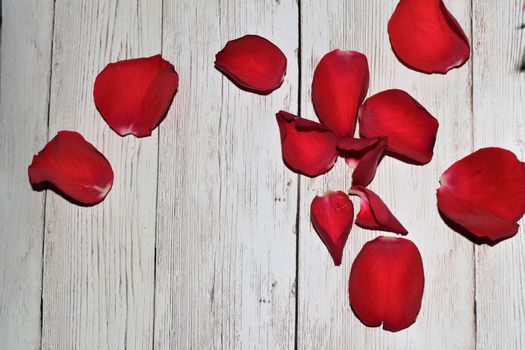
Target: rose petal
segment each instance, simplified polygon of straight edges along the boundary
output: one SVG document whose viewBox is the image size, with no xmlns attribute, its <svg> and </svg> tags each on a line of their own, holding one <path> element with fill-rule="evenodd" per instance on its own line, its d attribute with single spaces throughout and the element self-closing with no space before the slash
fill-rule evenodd
<svg viewBox="0 0 525 350">
<path fill-rule="evenodd" d="M 384 152 L 387 142 L 387 138 L 381 138 L 359 139 L 348 137 L 339 140 L 337 145 L 340 155 L 345 158 L 347 164 L 354 169 L 352 176 L 352 185 L 362 186 L 366 186 L 371 182 L 375 175 L 378 164 L 380 161 Z"/>
<path fill-rule="evenodd" d="M 81 204 L 92 205 L 102 201 L 110 190 L 113 183 L 113 173 L 110 163 L 97 149 L 76 132 L 70 131 L 60 131 L 38 154 L 34 156 L 31 164 L 28 169 L 29 178 L 32 185 L 36 185 L 46 182 L 51 184 L 68 197 Z"/>
<path fill-rule="evenodd" d="M 94 101 L 98 109 L 110 127 L 121 136 L 132 134 L 138 137 L 150 136 L 152 131 L 160 122 L 166 114 L 178 87 L 178 76 L 172 64 L 163 59 L 159 54 L 148 58 L 129 59 L 108 64 L 97 76 L 94 86 Z"/>
<path fill-rule="evenodd" d="M 311 204 L 311 220 L 314 227 L 323 242 L 326 246 L 336 266 L 340 265 L 342 260 L 343 250 L 352 226 L 353 216 L 353 205 L 346 193 L 339 191 L 334 192 L 328 192 L 323 196 L 316 196 Z"/>
<path fill-rule="evenodd" d="M 494 242 L 516 235 L 519 226 L 516 222 L 525 214 L 525 165 L 511 152 L 504 149 L 491 147 L 481 149 L 456 162 L 445 171 L 440 180 L 441 187 L 437 191 L 438 208 L 445 217 L 469 231 L 479 238 L 484 238 Z"/>
<path fill-rule="evenodd" d="M 286 165 L 293 171 L 312 177 L 328 172 L 333 166 L 337 159 L 336 138 L 331 131 L 322 125 L 296 116 L 285 111 L 281 111 L 276 114 L 281 136 L 282 152 L 283 159 Z"/>
<path fill-rule="evenodd" d="M 394 332 L 407 328 L 414 323 L 421 307 L 424 285 L 424 274 L 423 265 L 420 253 L 414 243 L 406 239 L 381 236 L 366 243 L 352 264 L 349 281 L 349 294 L 351 307 L 361 322 L 370 327 L 379 327 L 382 323 L 383 329 Z"/>
<path fill-rule="evenodd" d="M 469 59 L 470 49 L 468 39 L 457 21 L 446 8 L 441 0 L 400 0 L 388 24 L 388 31 L 393 51 L 401 62 L 412 69 L 426 73 L 438 73 L 445 74 L 451 69 L 462 65 Z"/>
<path fill-rule="evenodd" d="M 353 136 L 354 134 L 358 108 L 364 99 L 368 90 L 369 80 L 369 70 L 366 56 L 358 52 L 350 51 L 333 50 L 323 57 L 315 69 L 312 86 L 312 100 L 318 117 L 320 121 L 339 137 Z"/>
<path fill-rule="evenodd" d="M 268 94 L 281 86 L 286 72 L 287 60 L 285 55 L 278 47 L 268 40 L 262 37 L 255 35 L 244 35 L 246 36 L 228 42 L 224 48 L 220 52 L 216 54 L 215 66 L 224 74 L 240 87 L 246 90 L 262 94 Z"/>
<path fill-rule="evenodd" d="M 360 209 L 355 224 L 363 228 L 374 230 L 379 230 L 406 235 L 408 232 L 394 216 L 383 201 L 372 191 L 362 186 L 352 186 L 349 191 L 350 195 L 360 196 Z"/>
<path fill-rule="evenodd" d="M 417 164 L 426 164 L 432 159 L 434 146 L 439 123 L 428 111 L 405 91 L 393 89 L 381 92 L 367 99 L 359 109 L 359 119 L 360 135 L 367 138 L 382 137 L 388 137 L 387 152 L 403 160 Z"/>
</svg>

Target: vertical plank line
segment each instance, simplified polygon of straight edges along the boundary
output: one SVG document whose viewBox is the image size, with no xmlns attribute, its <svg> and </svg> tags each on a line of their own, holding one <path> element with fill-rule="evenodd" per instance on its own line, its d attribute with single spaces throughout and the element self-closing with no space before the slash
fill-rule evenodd
<svg viewBox="0 0 525 350">
<path fill-rule="evenodd" d="M 296 218 L 295 228 L 296 238 L 296 260 L 295 283 L 295 320 L 294 349 L 298 350 L 298 331 L 299 309 L 299 247 L 300 241 L 299 237 L 300 223 L 301 180 L 301 176 L 297 175 L 297 195 Z M 301 102 L 302 96 L 301 92 L 302 88 L 302 37 L 301 24 L 302 20 L 301 13 L 301 0 L 297 0 L 298 16 L 298 47 L 297 52 L 298 74 L 298 84 L 297 115 L 301 117 Z"/>
<path fill-rule="evenodd" d="M 470 128 L 471 132 L 470 146 L 472 153 L 474 150 L 474 140 L 475 134 L 474 130 L 475 126 L 474 117 L 475 119 L 474 110 L 474 79 L 475 75 L 474 68 L 475 44 L 474 35 L 474 0 L 470 0 L 470 22 L 471 52 L 469 66 L 470 64 L 470 98 L 471 120 Z M 477 333 L 478 328 L 477 317 L 477 293 L 476 250 L 476 243 L 472 242 L 473 274 L 473 307 L 474 329 L 474 349 L 477 349 Z"/>
<path fill-rule="evenodd" d="M 153 311 L 152 332 L 151 349 L 153 350 L 155 347 L 155 339 L 156 331 L 155 333 L 156 321 L 156 299 L 157 277 L 157 260 L 158 228 L 158 224 L 159 216 L 158 218 L 159 196 L 159 184 L 160 162 L 161 129 L 160 123 L 157 128 L 157 165 L 156 188 L 155 213 L 155 232 L 154 255 L 153 278 Z M 164 21 L 164 0 L 161 0 L 160 4 L 161 8 L 161 22 L 160 45 L 160 51 L 161 57 L 163 54 L 163 37 L 164 29 L 163 25 Z M 166 115 L 168 112 L 166 110 Z"/>
<path fill-rule="evenodd" d="M 46 218 L 47 206 L 47 189 L 44 190 L 43 209 L 42 243 L 41 263 L 41 280 L 40 317 L 40 349 L 43 349 L 43 319 L 44 303 L 43 299 L 44 289 L 45 257 Z M 51 98 L 52 86 L 53 64 L 55 33 L 55 12 L 56 0 L 53 0 L 52 19 L 51 36 L 50 59 L 50 64 L 48 82 L 48 97 L 46 131 L 47 135 L 46 140 L 49 141 L 50 118 Z"/>
</svg>

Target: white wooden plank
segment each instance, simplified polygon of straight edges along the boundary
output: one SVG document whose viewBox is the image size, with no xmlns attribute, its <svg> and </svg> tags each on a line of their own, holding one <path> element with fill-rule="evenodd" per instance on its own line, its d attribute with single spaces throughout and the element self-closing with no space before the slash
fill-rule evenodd
<svg viewBox="0 0 525 350">
<path fill-rule="evenodd" d="M 92 97 L 93 85 L 96 75 L 107 63 L 121 59 L 153 55 L 160 52 L 162 15 L 161 1 L 118 0 L 82 1 L 57 0 L 55 6 L 55 22 L 50 123 L 50 138 L 60 129 L 77 130 L 106 155 L 112 165 L 115 175 L 114 186 L 105 201 L 96 206 L 88 208 L 76 206 L 53 194 L 48 194 L 44 251 L 43 334 L 42 345 L 43 349 L 132 349 L 143 349 L 151 347 L 153 339 L 155 219 L 158 139 L 156 132 L 149 138 L 137 139 L 132 136 L 122 138 L 112 131 L 96 110 Z"/>
<path fill-rule="evenodd" d="M 474 116 L 474 149 L 490 146 L 502 147 L 513 151 L 520 159 L 525 160 L 525 125 L 523 121 L 525 94 L 525 73 L 520 70 L 524 58 L 523 31 L 520 27 L 523 23 L 523 4 L 521 0 L 503 1 L 481 1 L 475 0 L 473 4 L 474 64 L 473 76 Z M 477 348 L 482 349 L 521 349 L 525 348 L 525 266 L 524 254 L 525 248 L 525 237 L 522 227 L 517 235 L 492 247 L 484 245 L 476 247 Z M 519 223 L 523 227 L 524 221 Z"/>
<path fill-rule="evenodd" d="M 376 191 L 410 232 L 407 237 L 415 242 L 419 248 L 424 262 L 426 283 L 422 307 L 416 323 L 406 330 L 395 333 L 386 332 L 380 328 L 367 328 L 352 314 L 348 298 L 348 280 L 351 264 L 364 243 L 382 233 L 353 228 L 345 252 L 342 267 L 334 267 L 327 251 L 310 224 L 309 206 L 314 196 L 329 190 L 346 190 L 351 185 L 351 173 L 341 160 L 329 175 L 315 179 L 301 178 L 300 198 L 298 308 L 298 349 L 472 349 L 475 345 L 474 311 L 473 244 L 448 228 L 437 213 L 435 193 L 439 177 L 449 164 L 471 148 L 471 110 L 470 87 L 471 76 L 469 64 L 444 76 L 429 76 L 409 70 L 397 61 L 390 47 L 387 31 L 387 22 L 397 2 L 388 0 L 375 1 L 361 0 L 342 1 L 305 1 L 301 3 L 302 53 L 302 117 L 316 118 L 311 102 L 311 83 L 314 69 L 321 57 L 332 49 L 359 50 L 367 55 L 371 71 L 370 95 L 388 88 L 403 88 L 423 104 L 440 122 L 434 158 L 428 165 L 421 167 L 406 164 L 390 158 L 385 158 L 378 169 L 378 173 L 370 188 Z M 445 1 L 466 32 L 470 34 L 470 3 L 462 1 Z M 358 200 L 354 200 L 356 212 L 359 207 Z"/>
<path fill-rule="evenodd" d="M 53 1 L 4 1 L 2 10 L 3 16 L 1 45 L 0 114 L 0 220 L 0 304 L 0 349 L 38 349 L 40 345 L 40 312 L 42 277 L 42 243 L 45 194 L 33 191 L 27 178 L 27 167 L 30 163 L 33 155 L 46 142 L 49 93 L 49 86 L 53 15 Z"/>
<path fill-rule="evenodd" d="M 160 151 L 156 291 L 155 349 L 290 349 L 294 344 L 295 300 L 295 226 L 297 189 L 296 176 L 285 169 L 281 160 L 279 133 L 274 113 L 280 109 L 297 110 L 298 83 L 296 50 L 298 46 L 298 9 L 295 0 L 285 0 L 276 2 L 233 0 L 224 1 L 164 0 L 163 53 L 173 62 L 180 74 L 180 87 L 173 106 L 160 130 Z M 248 33 L 260 34 L 275 42 L 288 57 L 288 72 L 282 87 L 267 97 L 241 91 L 213 67 L 214 56 L 228 41 Z"/>
</svg>

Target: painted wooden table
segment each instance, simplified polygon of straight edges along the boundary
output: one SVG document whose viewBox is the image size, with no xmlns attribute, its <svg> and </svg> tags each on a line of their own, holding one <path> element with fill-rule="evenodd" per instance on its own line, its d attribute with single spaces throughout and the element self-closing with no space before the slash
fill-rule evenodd
<svg viewBox="0 0 525 350">
<path fill-rule="evenodd" d="M 450 0 L 444 1 L 470 37 L 473 55 L 466 65 L 443 76 L 429 76 L 411 71 L 397 61 L 390 48 L 386 26 L 396 0 L 82 0 L 4 0 L 2 5 L 0 119 L 0 349 L 525 349 L 525 231 L 495 246 L 478 246 L 449 229 L 437 214 L 435 194 L 439 176 L 452 162 L 483 146 L 504 146 L 525 159 L 525 73 L 519 71 L 524 50 L 522 24 L 524 19 L 521 0 Z M 370 94 L 391 87 L 406 89 L 441 121 L 433 161 L 422 168 L 386 158 L 371 186 L 410 231 L 409 237 L 419 246 L 425 266 L 426 282 L 423 304 L 416 324 L 398 334 L 363 326 L 351 312 L 346 285 L 352 260 L 365 242 L 379 234 L 354 227 L 348 242 L 342 266 L 337 269 L 308 221 L 311 198 L 329 189 L 348 189 L 352 175 L 341 161 L 329 175 L 313 179 L 297 176 L 283 165 L 275 113 L 280 108 L 315 119 L 309 95 L 313 71 L 321 56 L 335 48 L 358 50 L 368 55 L 371 72 Z M 179 91 L 163 124 L 148 138 L 118 137 L 95 110 L 92 95 L 94 77 L 109 61 L 160 53 L 174 64 L 181 77 Z M 91 208 L 77 207 L 52 192 L 34 192 L 29 184 L 26 170 L 33 155 L 62 128 L 79 131 L 108 157 L 116 174 L 114 187 L 105 201 Z M 266 97 L 242 92 L 213 67 L 214 56 L 228 40 L 249 33 L 262 34 L 280 46 L 288 57 L 288 72 L 283 87 Z"/>
</svg>

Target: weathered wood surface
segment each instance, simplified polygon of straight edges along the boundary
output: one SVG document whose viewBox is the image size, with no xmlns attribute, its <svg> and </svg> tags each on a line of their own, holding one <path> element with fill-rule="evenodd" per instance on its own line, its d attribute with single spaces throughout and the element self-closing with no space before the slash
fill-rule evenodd
<svg viewBox="0 0 525 350">
<path fill-rule="evenodd" d="M 138 139 L 133 136 L 122 138 L 112 131 L 95 108 L 92 95 L 94 79 L 99 71 L 109 62 L 132 57 L 153 55 L 159 52 L 161 45 L 162 11 L 160 0 L 92 1 L 56 0 L 55 5 L 55 19 L 53 49 L 49 133 L 51 139 L 61 129 L 76 130 L 108 157 L 115 174 L 114 186 L 106 199 L 100 204 L 89 208 L 77 206 L 48 191 L 44 245 L 42 349 L 142 349 L 151 347 L 153 340 L 155 239 L 158 137 L 155 133 L 151 138 Z"/>
<path fill-rule="evenodd" d="M 279 132 L 274 115 L 279 109 L 296 110 L 298 92 L 297 53 L 298 37 L 298 11 L 296 2 L 292 0 L 278 2 L 237 0 L 223 2 L 164 0 L 163 54 L 174 63 L 181 77 L 180 87 L 173 106 L 160 129 L 160 148 L 156 290 L 155 349 L 290 349 L 294 347 L 295 325 L 295 260 L 296 244 L 295 225 L 297 190 L 297 176 L 286 169 L 281 162 Z M 241 91 L 213 67 L 214 57 L 229 39 L 240 37 L 248 32 L 265 36 L 282 48 L 288 58 L 288 72 L 282 87 L 267 97 Z"/>
<path fill-rule="evenodd" d="M 36 349 L 40 347 L 41 332 L 40 315 L 42 277 L 42 244 L 44 217 L 45 193 L 39 193 L 32 190 L 27 177 L 27 167 L 31 161 L 33 155 L 47 140 L 47 130 L 53 14 L 53 1 L 41 1 L 34 3 L 27 1 L 4 1 L 2 8 L 3 19 L 1 32 L 0 85 L 0 349 Z"/>
<path fill-rule="evenodd" d="M 522 1 L 484 1 L 474 0 L 473 5 L 473 44 L 474 50 L 473 71 L 474 125 L 473 123 L 474 149 L 490 146 L 503 147 L 513 151 L 522 161 L 525 156 L 525 126 L 524 122 L 525 86 L 523 31 L 521 27 L 524 22 Z M 523 230 L 524 221 L 521 219 L 518 235 L 492 247 L 484 245 L 476 247 L 476 284 L 477 344 L 479 349 L 525 349 L 525 238 Z"/>
<path fill-rule="evenodd" d="M 491 145 L 509 148 L 524 159 L 524 73 L 518 70 L 524 56 L 521 1 L 444 1 L 472 40 L 473 52 L 468 64 L 441 77 L 415 73 L 399 63 L 391 51 L 385 26 L 395 6 L 396 0 L 353 1 L 179 0 L 62 0 L 50 1 L 2 1 L 0 111 L 0 349 L 292 349 L 522 349 L 525 345 L 523 230 L 516 237 L 492 247 L 476 245 L 450 230 L 437 214 L 435 195 L 439 176 L 454 161 L 480 147 Z M 370 95 L 388 88 L 405 88 L 441 122 L 433 161 L 422 168 L 385 157 L 371 186 L 406 226 L 422 253 L 426 280 L 424 302 L 416 324 L 398 334 L 365 327 L 354 317 L 348 302 L 347 285 L 351 263 L 365 242 L 382 233 L 353 228 L 341 267 L 336 269 L 309 221 L 309 206 L 314 196 L 330 189 L 347 190 L 352 174 L 340 160 L 330 175 L 312 180 L 292 173 L 281 162 L 279 134 L 274 115 L 280 108 L 316 120 L 310 97 L 313 70 L 322 56 L 334 48 L 363 51 L 368 57 L 371 71 Z M 120 137 L 110 130 L 93 105 L 92 88 L 96 74 L 110 61 L 160 53 L 174 64 L 180 76 L 180 87 L 166 119 L 150 138 Z M 89 208 L 75 206 L 52 192 L 34 192 L 28 183 L 26 170 L 32 156 L 62 128 L 79 131 L 108 157 L 115 171 L 115 186 L 102 204 Z M 264 35 L 281 47 L 288 58 L 288 72 L 282 87 L 267 97 L 241 91 L 213 67 L 214 55 L 231 39 L 249 33 Z"/>
</svg>

